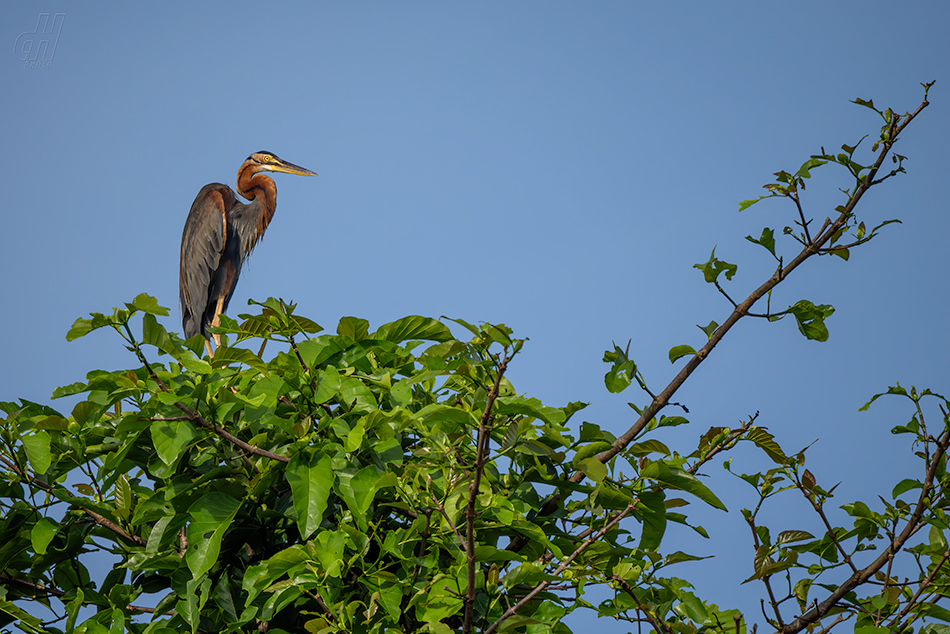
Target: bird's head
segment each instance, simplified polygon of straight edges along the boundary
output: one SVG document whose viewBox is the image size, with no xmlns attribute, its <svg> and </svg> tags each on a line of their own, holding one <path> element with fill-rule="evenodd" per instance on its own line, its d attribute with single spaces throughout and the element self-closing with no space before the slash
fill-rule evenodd
<svg viewBox="0 0 950 634">
<path fill-rule="evenodd" d="M 248 157 L 247 161 L 257 165 L 257 169 L 253 171 L 268 171 L 310 176 L 316 176 L 317 174 L 307 169 L 281 159 L 273 153 L 263 150 L 253 154 Z"/>
</svg>

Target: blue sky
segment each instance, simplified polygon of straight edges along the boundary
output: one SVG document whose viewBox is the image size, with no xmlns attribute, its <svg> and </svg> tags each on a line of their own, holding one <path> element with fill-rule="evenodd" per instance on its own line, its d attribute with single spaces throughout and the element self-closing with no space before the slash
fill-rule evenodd
<svg viewBox="0 0 950 634">
<path fill-rule="evenodd" d="M 696 325 L 726 319 L 729 306 L 692 266 L 711 252 L 740 266 L 729 288 L 741 298 L 769 276 L 772 260 L 742 237 L 791 223 L 791 206 L 771 201 L 738 214 L 737 202 L 757 196 L 778 169 L 793 171 L 822 146 L 831 151 L 877 129 L 876 114 L 847 102 L 859 96 L 902 112 L 920 104 L 920 82 L 937 79 L 928 109 L 899 144 L 909 173 L 872 191 L 859 210 L 869 226 L 896 216 L 904 221 L 843 260 L 812 260 L 776 292 L 772 306 L 784 307 L 802 298 L 836 306 L 828 343 L 804 341 L 793 322 L 744 321 L 729 335 L 675 398 L 689 407 L 692 424 L 660 436 L 686 453 L 710 425 L 736 425 L 754 412 L 790 451 L 816 441 L 808 463 L 822 484 L 841 481 L 837 500 L 873 499 L 913 472 L 909 448 L 887 431 L 911 416 L 896 400 L 859 414 L 858 406 L 896 381 L 948 393 L 947 266 L 946 141 L 950 136 L 947 26 L 950 10 L 944 2 L 916 2 L 896 11 L 892 2 L 794 3 L 495 2 L 481 3 L 207 3 L 176 9 L 141 4 L 6 3 L 0 33 L 8 51 L 0 63 L 4 230 L 0 261 L 0 399 L 47 401 L 52 388 L 82 379 L 88 369 L 131 367 L 135 360 L 105 331 L 69 344 L 64 335 L 75 318 L 118 305 L 145 291 L 174 311 L 164 324 L 177 330 L 177 271 L 181 228 L 195 194 L 206 182 L 234 183 L 237 168 L 248 154 L 264 148 L 319 173 L 314 179 L 278 176 L 278 214 L 242 276 L 229 313 L 244 312 L 247 298 L 284 297 L 330 331 L 344 314 L 367 318 L 376 326 L 409 313 L 506 323 L 531 340 L 509 373 L 517 389 L 551 403 L 592 402 L 579 417 L 621 434 L 635 419 L 626 401 L 646 402 L 640 394 L 606 394 L 601 357 L 612 341 L 626 343 L 656 392 L 677 372 L 666 356 L 671 346 L 705 341 Z M 672 532 L 665 548 L 718 556 L 677 571 L 722 606 L 741 606 L 757 616 L 759 588 L 737 585 L 751 573 L 753 550 L 740 514 L 701 513 L 710 541 Z M 34 30 L 40 13 L 66 13 L 49 67 L 26 68 L 15 47 L 20 34 Z M 820 223 L 841 201 L 846 175 L 825 166 L 808 184 L 804 209 Z M 715 466 L 710 481 L 733 512 L 755 501 Z M 790 529 L 813 521 L 794 505 L 774 510 Z M 768 465 L 744 450 L 733 461 L 740 472 Z M 603 622 L 604 632 L 627 632 L 627 627 Z"/>
</svg>

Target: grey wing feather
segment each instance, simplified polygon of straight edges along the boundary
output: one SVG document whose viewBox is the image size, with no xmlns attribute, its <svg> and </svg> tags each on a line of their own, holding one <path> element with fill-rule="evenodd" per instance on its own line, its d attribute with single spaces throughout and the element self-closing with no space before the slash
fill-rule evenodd
<svg viewBox="0 0 950 634">
<path fill-rule="evenodd" d="M 204 331 L 203 317 L 209 305 L 212 282 L 220 265 L 226 241 L 226 223 L 227 213 L 234 204 L 235 196 L 228 186 L 218 183 L 213 183 L 201 188 L 192 206 L 183 229 L 180 259 L 180 300 L 183 319 L 183 331 L 186 339 Z"/>
</svg>

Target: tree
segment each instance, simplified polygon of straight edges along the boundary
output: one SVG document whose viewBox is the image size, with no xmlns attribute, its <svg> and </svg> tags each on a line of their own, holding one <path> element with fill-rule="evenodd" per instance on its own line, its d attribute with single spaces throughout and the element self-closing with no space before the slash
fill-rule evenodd
<svg viewBox="0 0 950 634">
<path fill-rule="evenodd" d="M 674 345 L 668 357 L 686 364 L 669 385 L 654 395 L 627 349 L 615 345 L 604 354 L 606 388 L 615 394 L 636 385 L 647 398 L 634 425 L 618 438 L 594 424 L 568 425 L 585 403 L 551 406 L 517 392 L 505 375 L 525 344 L 504 324 L 474 324 L 451 318 L 460 338 L 441 320 L 412 315 L 374 329 L 363 319 L 343 317 L 332 335 L 294 312 L 294 304 L 271 298 L 237 320 L 221 317 L 222 344 L 212 358 L 201 358 L 202 338 L 183 340 L 156 320 L 169 312 L 145 293 L 110 313 L 75 321 L 68 340 L 111 328 L 136 358 L 132 369 L 90 372 L 84 381 L 55 389 L 53 398 L 83 395 L 69 415 L 30 401 L 0 403 L 3 410 L 0 494 L 0 619 L 34 632 L 454 632 L 570 632 L 561 618 L 579 608 L 662 632 L 755 632 L 754 616 L 705 602 L 667 568 L 699 558 L 664 546 L 664 533 L 670 521 L 706 533 L 684 512 L 692 503 L 725 509 L 716 493 L 696 476 L 743 442 L 759 448 L 776 465 L 765 472 L 736 475 L 753 487 L 758 501 L 745 516 L 754 548 L 754 576 L 770 609 L 764 623 L 778 632 L 827 631 L 850 619 L 859 632 L 950 631 L 948 608 L 946 452 L 950 444 L 950 401 L 929 391 L 891 387 L 886 393 L 908 398 L 913 419 L 892 431 L 907 435 L 921 463 L 920 478 L 900 481 L 881 504 L 845 503 L 848 526 L 837 526 L 828 508 L 832 495 L 805 466 L 805 451 L 787 453 L 753 415 L 737 428 L 714 427 L 700 434 L 696 448 L 670 448 L 652 436 L 655 429 L 688 423 L 685 409 L 671 399 L 738 321 L 750 316 L 775 321 L 791 315 L 804 337 L 824 342 L 833 307 L 804 300 L 773 313 L 770 292 L 814 256 L 847 257 L 893 221 L 868 229 L 856 209 L 867 192 L 904 171 L 905 157 L 892 151 L 900 136 L 928 104 L 926 83 L 922 104 L 904 115 L 855 99 L 884 120 L 866 166 L 857 160 L 860 141 L 836 154 L 822 150 L 793 172 L 779 171 L 764 196 L 740 203 L 740 212 L 766 198 L 789 199 L 793 218 L 781 232 L 770 226 L 747 240 L 767 250 L 777 263 L 761 285 L 739 302 L 725 289 L 738 268 L 712 255 L 695 267 L 734 307 L 727 319 L 703 326 L 704 346 Z M 831 163 L 849 178 L 845 202 L 816 228 L 800 196 L 813 170 Z M 762 525 L 760 511 L 779 496 L 802 495 L 825 526 L 822 533 Z M 102 579 L 92 579 L 86 562 L 109 552 L 118 562 Z M 612 594 L 596 607 L 584 599 L 591 585 L 608 587 Z M 45 623 L 29 611 L 40 603 L 62 617 Z M 898 576 L 899 558 L 916 564 L 916 579 Z M 280 351 L 265 359 L 268 343 Z"/>
</svg>

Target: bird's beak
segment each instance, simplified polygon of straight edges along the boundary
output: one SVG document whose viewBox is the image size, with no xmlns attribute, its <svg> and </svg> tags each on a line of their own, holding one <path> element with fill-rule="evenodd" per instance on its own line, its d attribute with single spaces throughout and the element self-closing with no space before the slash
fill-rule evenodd
<svg viewBox="0 0 950 634">
<path fill-rule="evenodd" d="M 318 175 L 315 172 L 283 160 L 284 159 L 278 159 L 279 163 L 269 165 L 270 171 L 279 172 L 299 175 L 314 176 Z"/>
</svg>

